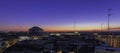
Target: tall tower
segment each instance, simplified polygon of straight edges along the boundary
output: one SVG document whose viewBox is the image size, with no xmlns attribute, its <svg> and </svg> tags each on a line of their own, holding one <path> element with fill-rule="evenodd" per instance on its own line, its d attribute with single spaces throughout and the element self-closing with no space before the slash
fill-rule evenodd
<svg viewBox="0 0 120 53">
<path fill-rule="evenodd" d="M 107 43 L 109 46 L 109 42 L 110 38 L 109 39 L 110 33 L 110 16 L 112 15 L 111 12 L 112 9 L 110 7 L 108 10 L 108 27 L 107 32 L 108 34 L 107 39 Z"/>
</svg>

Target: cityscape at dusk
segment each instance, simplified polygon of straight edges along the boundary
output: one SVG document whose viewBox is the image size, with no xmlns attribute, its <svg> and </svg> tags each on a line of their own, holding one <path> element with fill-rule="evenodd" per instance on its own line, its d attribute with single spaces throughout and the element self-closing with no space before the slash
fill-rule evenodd
<svg viewBox="0 0 120 53">
<path fill-rule="evenodd" d="M 110 26 L 112 29 L 113 30 L 119 30 L 120 28 L 119 20 L 120 20 L 119 16 L 120 12 L 119 8 L 120 10 L 119 4 L 120 6 L 119 0 L 74 0 L 76 1 L 70 0 L 34 0 L 36 1 L 30 0 L 11 0 L 13 1 L 7 0 L 1 0 L 0 3 L 0 31 L 27 31 L 30 27 L 35 26 L 39 26 L 43 28 L 44 28 L 45 31 L 73 31 L 74 29 L 74 22 L 76 25 L 76 30 L 80 31 L 95 30 L 100 30 L 102 23 L 102 26 L 103 30 L 107 29 L 107 20 L 108 8 L 110 8 L 112 9 L 111 13 L 112 15 L 110 19 Z"/>
<path fill-rule="evenodd" d="M 120 5 L 120 0 L 0 0 L 0 53 L 120 53 Z"/>
</svg>

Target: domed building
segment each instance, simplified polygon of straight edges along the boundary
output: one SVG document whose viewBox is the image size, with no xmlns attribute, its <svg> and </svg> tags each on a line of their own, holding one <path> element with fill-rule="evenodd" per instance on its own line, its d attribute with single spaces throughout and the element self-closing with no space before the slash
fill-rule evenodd
<svg viewBox="0 0 120 53">
<path fill-rule="evenodd" d="M 43 29 L 37 26 L 35 26 L 29 29 L 29 34 L 32 35 L 43 35 L 44 31 Z"/>
</svg>

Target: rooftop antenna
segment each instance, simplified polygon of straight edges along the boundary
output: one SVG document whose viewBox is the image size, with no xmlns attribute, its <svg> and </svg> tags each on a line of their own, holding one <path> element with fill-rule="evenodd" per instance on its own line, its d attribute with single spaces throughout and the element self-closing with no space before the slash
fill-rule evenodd
<svg viewBox="0 0 120 53">
<path fill-rule="evenodd" d="M 76 29 L 76 18 L 74 18 L 74 33 L 78 33 Z"/>
<path fill-rule="evenodd" d="M 76 32 L 76 17 L 74 20 L 74 32 Z"/>
<path fill-rule="evenodd" d="M 99 40 L 101 41 L 102 30 L 103 23 L 102 25 L 101 23 L 101 29 L 100 33 L 101 35 L 99 37 L 101 38 Z"/>
<path fill-rule="evenodd" d="M 109 41 L 110 29 L 110 16 L 112 15 L 111 12 L 112 9 L 110 7 L 108 10 L 108 25 L 107 34 L 108 32 L 107 41 L 108 46 L 109 45 Z"/>
</svg>

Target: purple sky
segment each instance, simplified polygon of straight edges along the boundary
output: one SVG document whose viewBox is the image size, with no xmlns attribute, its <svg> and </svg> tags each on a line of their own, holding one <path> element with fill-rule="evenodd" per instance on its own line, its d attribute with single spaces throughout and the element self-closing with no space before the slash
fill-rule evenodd
<svg viewBox="0 0 120 53">
<path fill-rule="evenodd" d="M 45 29 L 46 30 L 55 30 L 56 28 L 60 28 L 56 30 L 58 30 L 66 28 L 72 29 L 74 25 L 74 21 L 76 18 L 76 25 L 78 30 L 90 29 L 96 29 L 100 28 L 100 25 L 103 24 L 103 27 L 106 27 L 107 21 L 107 10 L 108 8 L 112 8 L 113 9 L 112 12 L 113 15 L 111 16 L 110 25 L 112 27 L 118 27 L 120 26 L 119 22 L 120 24 L 120 0 L 0 0 L 0 30 L 15 30 L 19 28 L 19 26 L 22 26 L 22 28 L 29 28 L 33 26 L 39 26 Z"/>
</svg>

